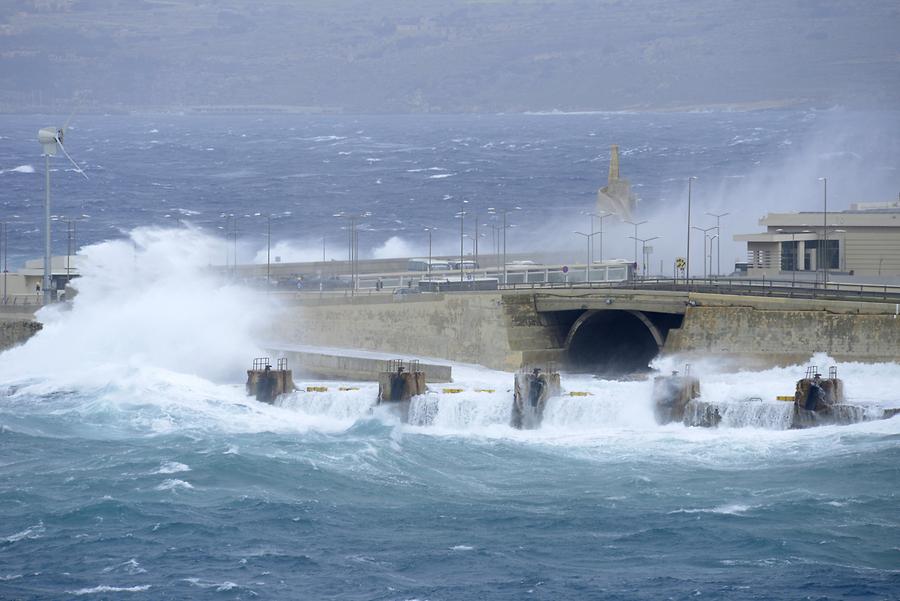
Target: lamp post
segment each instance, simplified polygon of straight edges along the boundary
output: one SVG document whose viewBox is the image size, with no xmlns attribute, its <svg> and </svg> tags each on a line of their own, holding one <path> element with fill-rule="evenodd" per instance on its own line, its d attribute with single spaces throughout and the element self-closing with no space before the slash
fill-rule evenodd
<svg viewBox="0 0 900 601">
<path fill-rule="evenodd" d="M 460 282 L 463 282 L 464 278 L 464 220 L 466 213 L 463 206 L 469 202 L 463 199 L 460 206 L 460 211 L 454 216 L 460 220 L 460 260 L 459 264 L 460 278 Z"/>
<path fill-rule="evenodd" d="M 68 218 L 64 220 L 67 225 L 67 249 L 66 272 L 66 285 L 67 287 L 71 279 L 71 257 L 77 250 L 77 222 L 82 219 L 77 218 Z M 83 214 L 82 220 L 85 216 Z"/>
<path fill-rule="evenodd" d="M 594 219 L 599 219 L 599 226 L 600 255 L 599 259 L 602 264 L 603 260 L 603 220 L 614 215 L 613 213 L 604 212 L 600 213 L 588 213 L 591 217 L 591 232 L 594 233 Z M 591 256 L 592 262 L 594 255 L 592 251 Z"/>
<path fill-rule="evenodd" d="M 720 218 L 725 216 L 730 215 L 730 212 L 719 213 L 715 213 L 707 212 L 706 214 L 715 218 L 716 220 L 716 230 L 718 235 L 722 234 L 721 233 L 720 228 Z M 717 276 L 721 275 L 720 254 L 720 245 L 721 237 L 718 238 L 717 245 L 717 251 L 716 255 L 717 259 L 717 267 L 716 274 Z"/>
<path fill-rule="evenodd" d="M 513 226 L 507 224 L 507 215 L 511 210 L 505 208 L 501 210 L 503 216 L 502 229 L 502 259 L 503 263 L 502 267 L 503 281 L 504 286 L 507 282 L 507 236 L 506 234 L 507 230 Z M 521 207 L 515 206 L 512 210 L 521 210 Z"/>
<path fill-rule="evenodd" d="M 332 215 L 341 218 L 348 219 L 349 223 L 348 232 L 348 260 L 350 272 L 351 288 L 351 296 L 354 296 L 357 284 L 358 270 L 358 237 L 356 229 L 357 221 L 372 215 L 370 211 L 359 214 L 349 214 L 342 212 Z"/>
<path fill-rule="evenodd" d="M 8 235 L 7 225 L 6 222 L 0 222 L 0 256 L 2 256 L 2 260 L 0 260 L 0 268 L 2 268 L 3 276 L 3 285 L 2 304 L 6 304 L 7 300 L 7 269 L 8 247 L 7 241 Z"/>
<path fill-rule="evenodd" d="M 271 214 L 266 214 L 266 231 L 267 251 L 266 274 L 266 283 L 265 281 L 267 295 L 269 294 L 271 282 L 270 274 L 271 262 Z M 254 216 L 259 217 L 263 215 L 260 213 L 255 213 Z M 324 238 L 323 240 L 323 249 L 324 247 Z M 324 249 L 323 254 L 324 256 Z"/>
<path fill-rule="evenodd" d="M 432 260 L 432 233 L 435 228 L 430 226 L 423 229 L 428 233 L 428 261 L 427 270 L 428 279 L 431 280 Z"/>
<path fill-rule="evenodd" d="M 628 237 L 635 240 L 634 249 L 635 265 L 637 265 L 637 241 L 640 239 L 637 237 L 638 233 L 638 226 L 647 223 L 647 220 L 636 222 L 625 220 L 625 223 L 628 223 L 634 226 L 634 236 Z"/>
<path fill-rule="evenodd" d="M 237 249 L 237 216 L 232 213 L 220 215 L 226 219 L 224 231 L 225 242 L 226 274 L 230 272 L 233 279 L 236 275 Z M 233 249 L 233 262 L 231 257 Z"/>
<path fill-rule="evenodd" d="M 708 253 L 705 259 L 709 262 L 709 267 L 708 271 L 711 278 L 712 274 L 712 242 L 719 239 L 720 235 L 717 233 L 709 238 L 709 248 Z"/>
<path fill-rule="evenodd" d="M 704 271 L 703 277 L 706 278 L 707 276 L 706 267 L 707 267 L 706 263 L 707 241 L 708 232 L 716 228 L 716 226 L 712 226 L 708 228 L 701 228 L 696 226 L 692 226 L 692 229 L 695 229 L 704 233 L 704 253 L 703 257 Z"/>
<path fill-rule="evenodd" d="M 582 236 L 586 238 L 587 244 L 587 253 L 586 274 L 585 281 L 590 282 L 591 252 L 591 243 L 593 236 L 598 234 L 593 232 L 589 234 L 583 233 L 575 230 L 574 234 Z"/>
<path fill-rule="evenodd" d="M 827 213 L 827 177 L 822 177 L 817 179 L 823 182 L 823 249 L 822 253 L 823 274 L 823 287 L 827 288 L 828 280 L 828 258 Z"/>
<path fill-rule="evenodd" d="M 687 217 L 687 230 L 686 265 L 685 271 L 686 285 L 689 285 L 690 277 L 690 245 L 691 223 L 691 210 L 692 188 L 692 181 L 697 179 L 695 175 L 688 178 L 688 194 Z"/>
<path fill-rule="evenodd" d="M 475 267 L 479 266 L 478 265 L 478 240 L 479 236 L 478 223 L 478 215 L 475 211 L 473 215 L 474 219 L 474 246 L 473 250 Z"/>
<path fill-rule="evenodd" d="M 659 236 L 655 236 L 650 238 L 644 239 L 639 238 L 635 236 L 636 237 L 629 237 L 634 239 L 636 244 L 641 241 L 642 247 L 642 267 L 643 275 L 646 276 L 647 267 L 646 262 L 646 243 L 660 238 Z"/>
</svg>

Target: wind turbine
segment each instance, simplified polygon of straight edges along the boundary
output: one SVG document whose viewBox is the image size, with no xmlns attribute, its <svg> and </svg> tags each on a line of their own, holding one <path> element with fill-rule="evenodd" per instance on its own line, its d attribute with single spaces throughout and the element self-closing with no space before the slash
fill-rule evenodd
<svg viewBox="0 0 900 601">
<path fill-rule="evenodd" d="M 43 304 L 49 304 L 51 298 L 50 289 L 51 267 L 51 222 L 50 217 L 51 213 L 50 202 L 50 157 L 55 156 L 60 149 L 66 157 L 83 177 L 88 178 L 82 169 L 71 157 L 63 146 L 63 140 L 68 123 L 71 119 L 71 115 L 62 128 L 54 127 L 41 128 L 38 133 L 38 140 L 42 147 L 42 155 L 45 159 L 45 186 L 46 192 L 44 208 L 44 262 L 42 286 L 43 296 Z"/>
</svg>

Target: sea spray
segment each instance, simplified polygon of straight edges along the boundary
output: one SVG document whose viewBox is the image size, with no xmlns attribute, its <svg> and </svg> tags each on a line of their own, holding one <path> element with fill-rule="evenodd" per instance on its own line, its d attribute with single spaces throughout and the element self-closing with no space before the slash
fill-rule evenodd
<svg viewBox="0 0 900 601">
<path fill-rule="evenodd" d="M 191 228 L 168 230 L 138 227 L 127 240 L 110 241 L 84 248 L 79 254 L 81 277 L 71 282 L 77 293 L 69 310 L 54 305 L 41 310 L 38 315 L 45 328 L 25 345 L 5 353 L 0 368 L 0 381 L 12 381 L 38 378 L 64 386 L 83 385 L 93 380 L 96 385 L 121 381 L 123 374 L 142 368 L 157 368 L 219 381 L 235 379 L 253 355 L 258 354 L 253 335 L 261 331 L 271 311 L 264 301 L 249 290 L 230 284 L 208 268 L 210 258 L 218 253 L 222 242 Z"/>
</svg>

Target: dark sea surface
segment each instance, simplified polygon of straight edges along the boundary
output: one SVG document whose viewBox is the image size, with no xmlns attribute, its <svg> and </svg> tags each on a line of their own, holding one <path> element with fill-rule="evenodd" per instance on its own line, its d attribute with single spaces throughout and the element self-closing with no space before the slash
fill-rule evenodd
<svg viewBox="0 0 900 601">
<path fill-rule="evenodd" d="M 836 203 L 892 199 L 896 195 L 898 115 L 833 112 L 356 117 L 290 117 L 82 116 L 67 135 L 68 149 L 91 178 L 85 182 L 61 157 L 53 158 L 56 213 L 89 216 L 78 225 L 84 273 L 71 310 L 44 310 L 45 329 L 25 345 L 0 354 L 0 599 L 573 599 L 900 599 L 900 418 L 798 431 L 784 429 L 789 404 L 770 399 L 791 392 L 805 365 L 759 371 L 727 371 L 712 357 L 693 366 L 702 375 L 704 398 L 724 404 L 723 426 L 713 430 L 654 424 L 649 381 L 611 381 L 564 373 L 564 388 L 594 395 L 553 399 L 540 430 L 522 432 L 509 428 L 512 375 L 465 365 L 453 368 L 460 394 L 432 393 L 412 404 L 409 424 L 374 404 L 374 384 L 345 392 L 329 381 L 327 393 L 296 393 L 273 407 L 246 398 L 241 380 L 269 307 L 255 293 L 216 279 L 204 268 L 219 251 L 223 214 L 236 213 L 247 259 L 259 250 L 263 228 L 253 213 L 284 215 L 272 223 L 284 252 L 315 253 L 324 235 L 339 258 L 343 237 L 337 211 L 372 211 L 361 245 L 382 254 L 390 237 L 418 249 L 423 225 L 451 222 L 459 202 L 516 210 L 520 249 L 559 213 L 576 222 L 605 178 L 609 143 L 622 145 L 622 171 L 638 188 L 644 214 L 666 228 L 666 207 L 683 202 L 686 174 L 697 174 L 698 211 L 731 210 L 751 223 L 768 209 L 817 208 L 821 190 L 815 178 L 827 172 Z M 0 120 L 0 196 L 12 260 L 39 255 L 42 167 L 34 132 L 51 118 L 3 116 Z M 900 363 L 837 365 L 849 399 L 878 415 L 883 407 L 900 407 Z M 819 354 L 809 361 L 822 367 L 835 362 Z"/>
</svg>

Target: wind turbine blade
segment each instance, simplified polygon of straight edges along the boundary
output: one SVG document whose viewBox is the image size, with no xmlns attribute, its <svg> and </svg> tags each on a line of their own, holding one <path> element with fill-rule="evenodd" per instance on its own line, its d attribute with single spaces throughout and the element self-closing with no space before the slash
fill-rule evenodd
<svg viewBox="0 0 900 601">
<path fill-rule="evenodd" d="M 62 128 L 62 131 L 65 133 L 72 119 L 75 115 L 77 111 L 77 108 L 73 108 L 73 109 Z"/>
<path fill-rule="evenodd" d="M 62 143 L 57 138 L 57 142 L 60 148 L 71 163 L 75 167 L 76 171 L 82 175 L 85 179 L 89 179 L 85 172 L 83 170 L 72 158 L 66 150 Z"/>
</svg>

